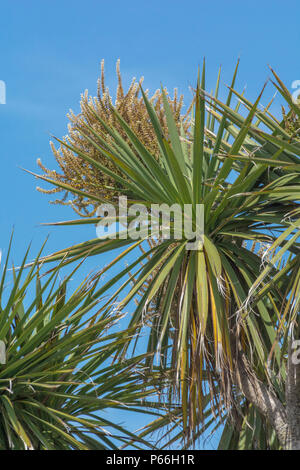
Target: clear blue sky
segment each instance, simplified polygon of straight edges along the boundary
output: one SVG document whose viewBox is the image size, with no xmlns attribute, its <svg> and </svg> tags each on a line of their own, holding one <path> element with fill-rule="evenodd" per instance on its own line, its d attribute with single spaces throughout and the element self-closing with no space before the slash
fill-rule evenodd
<svg viewBox="0 0 300 470">
<path fill-rule="evenodd" d="M 70 209 L 49 205 L 46 197 L 35 191 L 36 181 L 17 167 L 19 166 L 36 171 L 36 160 L 39 156 L 48 168 L 55 165 L 49 146 L 49 134 L 60 137 L 66 133 L 66 114 L 70 107 L 78 113 L 80 95 L 87 87 L 94 96 L 101 58 L 105 58 L 107 83 L 113 91 L 116 84 L 115 61 L 121 58 L 121 72 L 127 84 L 133 76 L 145 75 L 145 86 L 154 91 L 162 82 L 169 90 L 176 86 L 189 97 L 188 86 L 194 84 L 197 68 L 205 55 L 207 63 L 208 88 L 213 87 L 218 68 L 222 64 L 222 84 L 229 83 L 237 57 L 242 57 L 238 85 L 241 89 L 247 84 L 247 96 L 253 99 L 269 75 L 267 64 L 271 64 L 278 72 L 287 85 L 300 78 L 299 58 L 300 30 L 300 1 L 283 2 L 278 0 L 251 1 L 155 0 L 150 1 L 136 0 L 121 1 L 87 0 L 2 0 L 0 7 L 0 80 L 5 81 L 7 89 L 7 103 L 0 106 L 1 168 L 0 203 L 0 247 L 5 251 L 12 226 L 16 229 L 14 252 L 15 262 L 19 261 L 30 239 L 37 250 L 49 230 L 51 235 L 48 247 L 51 251 L 85 239 L 95 237 L 94 228 L 81 230 L 40 228 L 39 222 L 69 219 L 75 217 Z M 88 262 L 88 270 L 101 266 L 109 259 L 105 256 L 100 259 L 93 259 Z"/>
</svg>

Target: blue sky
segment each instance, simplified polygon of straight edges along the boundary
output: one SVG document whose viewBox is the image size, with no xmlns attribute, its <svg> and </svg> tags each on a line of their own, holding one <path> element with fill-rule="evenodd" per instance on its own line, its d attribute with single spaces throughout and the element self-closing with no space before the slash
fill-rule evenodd
<svg viewBox="0 0 300 470">
<path fill-rule="evenodd" d="M 5 248 L 11 227 L 15 224 L 17 245 L 15 253 L 19 257 L 30 239 L 38 246 L 50 229 L 38 227 L 40 222 L 60 220 L 73 217 L 72 211 L 65 208 L 48 205 L 47 197 L 35 192 L 36 181 L 17 167 L 37 171 L 36 160 L 39 156 L 48 167 L 55 167 L 49 144 L 50 133 L 60 137 L 68 131 L 66 114 L 70 108 L 78 113 L 80 94 L 87 88 L 93 96 L 96 92 L 96 84 L 102 57 L 106 62 L 106 81 L 113 91 L 116 83 L 115 62 L 119 57 L 125 83 L 129 83 L 132 77 L 145 75 L 145 86 L 154 91 L 162 82 L 170 89 L 176 86 L 189 98 L 188 86 L 194 85 L 197 67 L 205 55 L 207 63 L 208 88 L 213 87 L 219 65 L 222 64 L 222 83 L 229 83 L 237 57 L 241 57 L 238 85 L 241 89 L 247 84 L 247 97 L 254 98 L 269 75 L 267 64 L 271 64 L 288 85 L 300 77 L 298 60 L 300 2 L 292 1 L 285 4 L 276 0 L 260 2 L 216 1 L 212 2 L 196 1 L 119 1 L 107 2 L 100 0 L 49 1 L 17 0 L 13 2 L 3 0 L 0 9 L 0 42 L 1 48 L 0 79 L 5 81 L 7 89 L 7 105 L 0 105 L 1 161 L 2 166 L 0 218 L 1 222 L 0 247 Z M 86 236 L 86 227 L 84 233 L 72 229 L 52 230 L 48 249 L 55 249 Z M 88 237 L 94 237 L 94 230 L 90 227 Z"/>
<path fill-rule="evenodd" d="M 1 163 L 0 206 L 0 248 L 5 251 L 12 226 L 15 226 L 14 260 L 18 263 L 29 241 L 33 240 L 33 247 L 37 250 L 48 232 L 51 236 L 47 248 L 52 251 L 96 236 L 94 228 L 74 229 L 51 229 L 39 226 L 40 222 L 70 219 L 75 216 L 69 208 L 48 205 L 47 197 L 35 191 L 36 182 L 33 177 L 23 172 L 19 166 L 37 172 L 36 160 L 39 156 L 48 167 L 55 167 L 49 144 L 50 133 L 60 137 L 68 131 L 66 114 L 70 108 L 78 113 L 80 95 L 86 88 L 95 96 L 101 58 L 105 59 L 107 84 L 113 91 L 116 85 L 115 62 L 120 57 L 122 75 L 127 85 L 133 77 L 145 76 L 145 86 L 154 91 L 163 83 L 170 91 L 175 86 L 189 98 L 188 87 L 194 84 L 198 66 L 206 56 L 208 88 L 213 87 L 219 65 L 222 64 L 222 84 L 229 83 L 237 57 L 242 58 L 237 87 L 247 86 L 246 96 L 253 100 L 269 76 L 267 64 L 271 64 L 289 87 L 293 80 L 300 79 L 299 60 L 299 22 L 300 4 L 296 1 L 283 2 L 278 0 L 246 1 L 160 0 L 145 1 L 61 0 L 2 0 L 0 7 L 0 79 L 6 82 L 6 104 L 0 106 Z M 108 261 L 108 256 L 88 261 L 86 269 L 95 269 Z"/>
</svg>

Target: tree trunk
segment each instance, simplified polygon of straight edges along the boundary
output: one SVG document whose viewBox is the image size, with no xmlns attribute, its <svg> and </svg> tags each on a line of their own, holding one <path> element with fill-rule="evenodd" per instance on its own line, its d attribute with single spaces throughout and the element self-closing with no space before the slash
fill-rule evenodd
<svg viewBox="0 0 300 470">
<path fill-rule="evenodd" d="M 257 378 L 248 361 L 242 351 L 240 350 L 234 365 L 234 381 L 248 401 L 252 403 L 268 421 L 272 425 L 283 448 L 287 449 L 290 445 L 289 438 L 291 434 L 289 428 L 287 416 L 287 412 L 284 406 L 272 391 L 262 382 Z"/>
<path fill-rule="evenodd" d="M 300 358 L 298 357 L 293 349 L 293 342 L 291 338 L 289 342 L 287 375 L 286 388 L 286 398 L 287 420 L 289 431 L 287 448 L 294 450 L 300 450 Z"/>
<path fill-rule="evenodd" d="M 286 387 L 286 407 L 281 402 L 269 387 L 258 379 L 241 349 L 237 353 L 237 357 L 234 363 L 234 381 L 248 401 L 252 403 L 266 418 L 273 427 L 276 433 L 282 447 L 288 450 L 300 450 L 300 358 L 296 354 L 292 346 L 294 341 L 290 340 L 288 356 Z"/>
</svg>

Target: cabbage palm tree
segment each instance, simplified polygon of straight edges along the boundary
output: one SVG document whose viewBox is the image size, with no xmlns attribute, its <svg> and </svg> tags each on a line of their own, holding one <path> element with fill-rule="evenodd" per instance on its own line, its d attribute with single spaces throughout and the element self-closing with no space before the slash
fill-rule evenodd
<svg viewBox="0 0 300 470">
<path fill-rule="evenodd" d="M 111 357 L 133 331 L 117 331 L 112 326 L 121 319 L 121 313 L 111 305 L 91 299 L 97 283 L 97 278 L 87 277 L 70 295 L 67 290 L 71 280 L 78 266 L 59 284 L 60 266 L 56 266 L 50 275 L 42 276 L 38 256 L 28 271 L 24 270 L 28 251 L 21 266 L 9 276 L 8 267 L 8 253 L 0 283 L 0 346 L 1 351 L 0 378 L 0 450 L 22 450 L 26 449 L 57 450 L 115 449 L 129 442 L 136 448 L 152 446 L 110 418 L 109 413 L 113 410 L 125 410 L 129 413 L 142 412 L 151 415 L 159 414 L 160 406 L 156 399 L 151 401 L 153 394 L 157 395 L 158 375 L 154 371 L 147 386 L 143 385 L 143 356 L 137 356 L 123 362 L 112 364 Z"/>
<path fill-rule="evenodd" d="M 129 327 L 149 334 L 147 353 L 159 353 L 161 368 L 171 365 L 173 376 L 170 394 L 181 399 L 183 431 L 180 435 L 189 446 L 198 435 L 216 420 L 218 425 L 227 419 L 222 442 L 223 447 L 232 445 L 264 447 L 299 448 L 299 402 L 291 404 L 291 396 L 297 396 L 300 380 L 299 365 L 291 364 L 291 352 L 288 345 L 299 333 L 299 199 L 299 170 L 300 138 L 286 124 L 300 116 L 300 109 L 275 73 L 275 85 L 291 109 L 281 122 L 269 111 L 270 105 L 260 110 L 261 91 L 254 105 L 234 89 L 237 67 L 225 103 L 218 99 L 219 77 L 214 96 L 205 92 L 205 64 L 195 90 L 194 107 L 189 129 L 179 131 L 166 96 L 162 88 L 163 104 L 167 125 L 167 132 L 162 129 L 156 112 L 143 92 L 144 102 L 155 133 L 160 154 L 158 158 L 149 151 L 116 110 L 111 107 L 127 139 L 91 109 L 105 131 L 98 132 L 86 122 L 76 128 L 82 139 L 82 146 L 58 141 L 80 160 L 109 176 L 115 183 L 115 189 L 128 198 L 128 204 L 139 203 L 149 208 L 152 204 L 178 205 L 183 210 L 185 205 L 192 206 L 193 232 L 197 229 L 196 210 L 198 203 L 204 206 L 204 235 L 196 250 L 187 250 L 187 244 L 195 241 L 194 236 L 177 239 L 172 231 L 170 238 L 152 238 L 149 232 L 134 241 L 120 233 L 117 239 L 95 239 L 63 250 L 47 257 L 45 261 L 62 260 L 67 264 L 84 256 L 97 255 L 125 246 L 125 250 L 102 271 L 107 270 L 131 252 L 137 257 L 91 296 L 96 299 L 124 278 L 123 284 L 115 290 L 112 301 L 132 283 L 129 293 L 124 294 L 119 307 L 124 308 L 133 300 L 138 300 Z M 59 188 L 100 203 L 105 202 L 102 196 L 75 189 L 69 185 L 46 176 L 35 175 Z M 109 168 L 85 152 L 85 145 L 91 145 L 114 165 L 115 169 Z M 56 224 L 73 225 L 100 222 L 98 217 Z M 118 358 L 123 361 L 129 344 L 119 349 Z M 156 363 L 152 354 L 146 362 L 150 372 Z M 251 441 L 251 423 L 255 425 L 255 439 Z M 238 104 L 231 108 L 232 96 L 238 97 Z M 297 407 L 293 425 L 291 422 L 292 410 Z M 138 257 L 135 250 L 139 245 L 142 251 Z M 111 197 L 110 204 L 117 205 L 116 200 Z"/>
</svg>

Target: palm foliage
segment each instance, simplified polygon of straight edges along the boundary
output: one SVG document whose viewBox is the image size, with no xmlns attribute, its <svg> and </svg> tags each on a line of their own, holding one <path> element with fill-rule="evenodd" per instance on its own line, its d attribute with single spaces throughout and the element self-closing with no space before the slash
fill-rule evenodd
<svg viewBox="0 0 300 470">
<path fill-rule="evenodd" d="M 121 314 L 110 304 L 93 300 L 92 295 L 96 287 L 98 277 L 88 277 L 70 294 L 66 291 L 78 266 L 59 284 L 60 266 L 56 267 L 51 274 L 42 277 L 38 256 L 29 271 L 24 270 L 28 252 L 21 267 L 10 276 L 8 270 L 8 255 L 0 282 L 0 338 L 5 347 L 6 357 L 0 366 L 0 448 L 17 450 L 28 449 L 64 450 L 73 449 L 115 449 L 122 444 L 131 442 L 134 447 L 149 446 L 145 441 L 111 419 L 110 415 L 113 409 L 158 415 L 160 406 L 157 400 L 157 386 L 159 377 L 155 372 L 146 386 L 142 384 L 144 356 L 137 356 L 118 364 L 111 364 L 112 356 L 133 331 L 117 331 L 112 326 L 121 319 Z M 154 391 L 156 399 L 151 401 Z"/>
<path fill-rule="evenodd" d="M 204 245 L 193 251 L 186 249 L 188 238 L 151 241 L 148 249 L 143 242 L 147 236 L 135 242 L 129 239 L 97 239 L 65 249 L 44 259 L 53 262 L 63 258 L 65 265 L 84 256 L 95 255 L 128 245 L 124 252 L 111 262 L 107 269 L 140 246 L 143 253 L 93 294 L 95 299 L 125 276 L 124 284 L 115 292 L 115 297 L 131 283 L 135 284 L 121 301 L 121 309 L 140 296 L 129 326 L 141 330 L 141 323 L 151 324 L 147 353 L 159 352 L 169 345 L 170 355 L 161 353 L 159 366 L 166 367 L 171 364 L 174 374 L 170 391 L 181 398 L 184 435 L 188 443 L 200 434 L 205 414 L 207 388 L 211 401 L 210 411 L 220 420 L 228 419 L 222 444 L 260 447 L 286 446 L 290 427 L 285 389 L 287 381 L 291 332 L 299 332 L 299 168 L 300 140 L 296 132 L 291 133 L 286 120 L 300 115 L 300 109 L 276 74 L 274 84 L 291 110 L 282 122 L 270 113 L 270 105 L 260 109 L 262 90 L 254 104 L 234 89 L 237 69 L 234 74 L 225 104 L 218 99 L 219 78 L 214 96 L 205 92 L 205 65 L 202 74 L 198 80 L 189 130 L 179 131 L 166 96 L 162 89 L 163 104 L 168 130 L 166 134 L 153 107 L 143 92 L 144 102 L 155 133 L 160 153 L 158 160 L 146 147 L 114 107 L 110 108 L 126 136 L 126 141 L 116 128 L 108 126 L 95 112 L 94 116 L 104 128 L 106 132 L 95 131 L 87 122 L 76 129 L 79 135 L 114 164 L 110 169 L 78 147 L 66 142 L 61 142 L 68 150 L 114 180 L 121 193 L 127 195 L 129 203 L 180 205 L 192 204 L 194 212 L 197 204 L 204 204 L 205 220 Z M 40 178 L 81 197 L 88 197 L 100 204 L 103 200 L 102 195 L 92 195 L 46 176 Z M 56 225 L 96 223 L 99 218 L 88 219 L 61 223 Z M 226 430 L 231 429 L 230 420 L 236 424 L 233 442 Z M 119 357 L 125 358 L 126 346 L 120 348 Z M 146 362 L 150 369 L 155 363 L 151 359 Z M 237 106 L 232 106 L 233 97 L 238 98 Z M 255 422 L 255 440 L 251 434 Z M 297 386 L 300 382 L 297 370 Z"/>
</svg>

